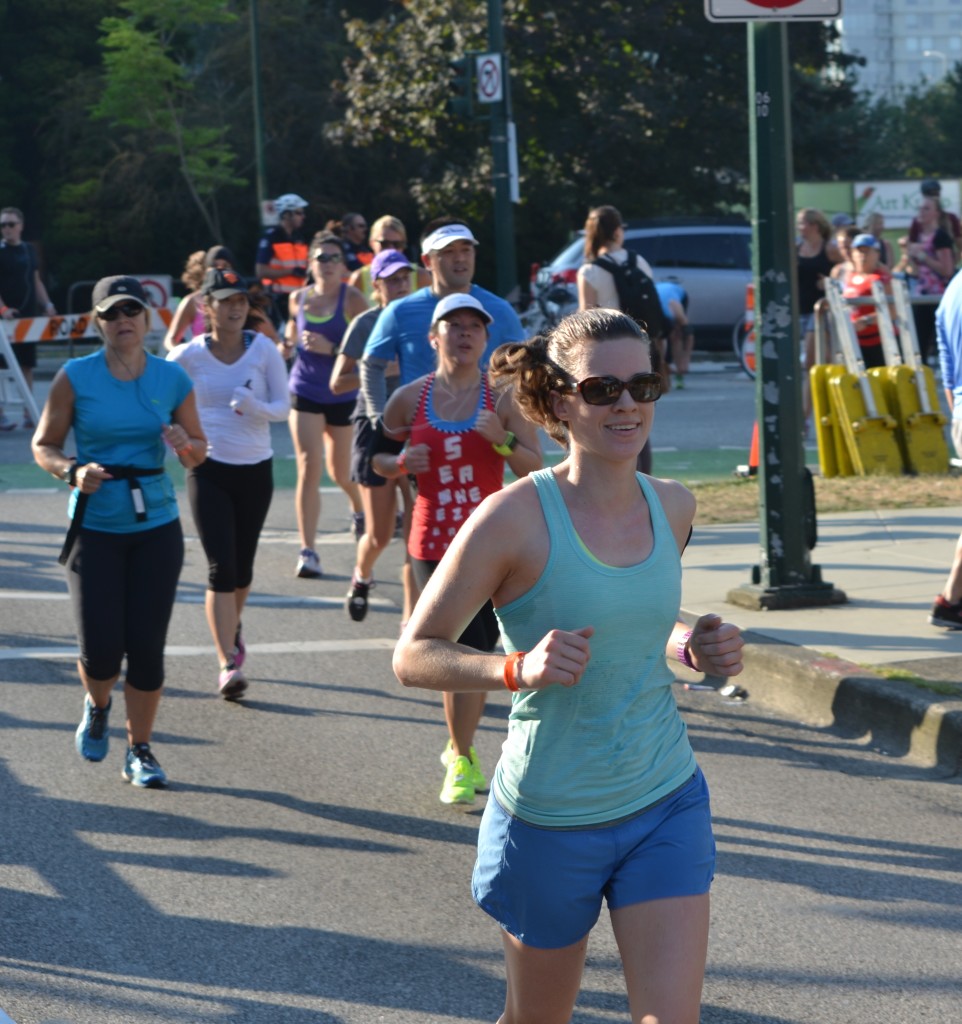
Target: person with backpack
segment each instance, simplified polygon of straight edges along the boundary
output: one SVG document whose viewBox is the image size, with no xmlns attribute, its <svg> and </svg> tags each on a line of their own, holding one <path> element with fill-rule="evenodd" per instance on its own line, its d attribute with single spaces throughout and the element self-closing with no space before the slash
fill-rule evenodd
<svg viewBox="0 0 962 1024">
<path fill-rule="evenodd" d="M 591 209 L 585 224 L 584 262 L 579 269 L 577 279 L 580 311 L 596 308 L 616 309 L 632 317 L 647 334 L 651 341 L 653 370 L 662 375 L 666 392 L 670 384 L 670 376 L 663 371 L 666 325 L 661 303 L 653 278 L 652 269 L 643 256 L 624 248 L 625 226 L 619 211 L 614 206 L 604 205 Z M 652 467 L 650 439 L 639 456 L 638 470 L 650 474 Z"/>
</svg>

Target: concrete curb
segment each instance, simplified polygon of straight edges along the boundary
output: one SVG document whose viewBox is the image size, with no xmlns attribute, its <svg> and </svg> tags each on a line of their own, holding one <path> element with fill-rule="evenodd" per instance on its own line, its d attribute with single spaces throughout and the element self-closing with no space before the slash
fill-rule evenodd
<svg viewBox="0 0 962 1024">
<path fill-rule="evenodd" d="M 745 631 L 744 671 L 736 681 L 749 692 L 749 699 L 767 709 L 788 715 L 800 722 L 830 728 L 848 737 L 865 738 L 873 747 L 953 777 L 962 770 L 962 698 L 940 695 L 905 681 L 887 679 L 853 663 L 785 643 L 756 632 Z"/>
</svg>

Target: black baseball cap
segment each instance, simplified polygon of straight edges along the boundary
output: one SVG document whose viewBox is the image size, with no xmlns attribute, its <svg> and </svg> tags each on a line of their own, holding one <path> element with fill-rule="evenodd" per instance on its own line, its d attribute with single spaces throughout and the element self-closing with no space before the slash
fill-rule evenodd
<svg viewBox="0 0 962 1024">
<path fill-rule="evenodd" d="M 926 179 L 921 183 L 920 190 L 924 196 L 932 197 L 936 197 L 940 196 L 941 190 L 941 183 L 936 179 Z"/>
<path fill-rule="evenodd" d="M 232 270 L 223 270 L 212 268 L 206 274 L 201 289 L 202 295 L 219 300 L 225 299 L 235 294 L 247 294 L 247 287 L 241 276 Z"/>
<path fill-rule="evenodd" d="M 92 295 L 92 302 L 94 310 L 99 313 L 104 312 L 120 301 L 133 300 L 145 307 L 149 307 L 151 303 L 140 281 L 133 277 L 120 275 L 101 278 L 94 287 Z"/>
</svg>

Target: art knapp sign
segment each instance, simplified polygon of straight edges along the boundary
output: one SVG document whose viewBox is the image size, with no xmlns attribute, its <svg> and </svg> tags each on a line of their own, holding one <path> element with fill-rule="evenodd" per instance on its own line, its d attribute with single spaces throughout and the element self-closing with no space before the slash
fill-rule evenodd
<svg viewBox="0 0 962 1024">
<path fill-rule="evenodd" d="M 920 180 L 905 181 L 855 182 L 854 187 L 854 206 L 856 219 L 861 225 L 871 213 L 881 213 L 885 219 L 886 228 L 908 227 L 916 215 L 917 209 L 921 201 Z M 945 210 L 958 214 L 960 209 L 960 184 L 958 180 L 942 180 L 940 202 Z"/>
</svg>

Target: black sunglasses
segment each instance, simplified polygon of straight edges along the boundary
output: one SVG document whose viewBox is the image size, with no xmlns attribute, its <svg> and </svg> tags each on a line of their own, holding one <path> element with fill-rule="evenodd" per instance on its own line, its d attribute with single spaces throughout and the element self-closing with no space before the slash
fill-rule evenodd
<svg viewBox="0 0 962 1024">
<path fill-rule="evenodd" d="M 20 222 L 16 221 L 7 221 L 5 222 L 0 222 L 0 228 L 12 228 L 18 226 Z"/>
<path fill-rule="evenodd" d="M 337 263 L 342 261 L 342 255 L 337 253 L 330 254 L 316 253 L 313 258 L 322 264 L 331 263 Z"/>
<path fill-rule="evenodd" d="M 596 406 L 613 405 L 619 400 L 623 392 L 627 389 L 634 402 L 645 404 L 655 402 L 662 395 L 662 377 L 655 373 L 638 373 L 626 381 L 613 376 L 593 376 L 569 385 L 569 390 L 579 392 L 587 404 Z"/>
<path fill-rule="evenodd" d="M 390 248 L 398 250 L 403 250 L 405 245 L 404 241 L 398 240 L 378 239 L 377 242 L 382 248 Z"/>
<path fill-rule="evenodd" d="M 134 302 L 122 302 L 116 304 L 104 311 L 97 314 L 100 319 L 106 321 L 111 322 L 121 318 L 126 318 L 131 319 L 144 312 L 145 307 L 138 303 Z"/>
</svg>

